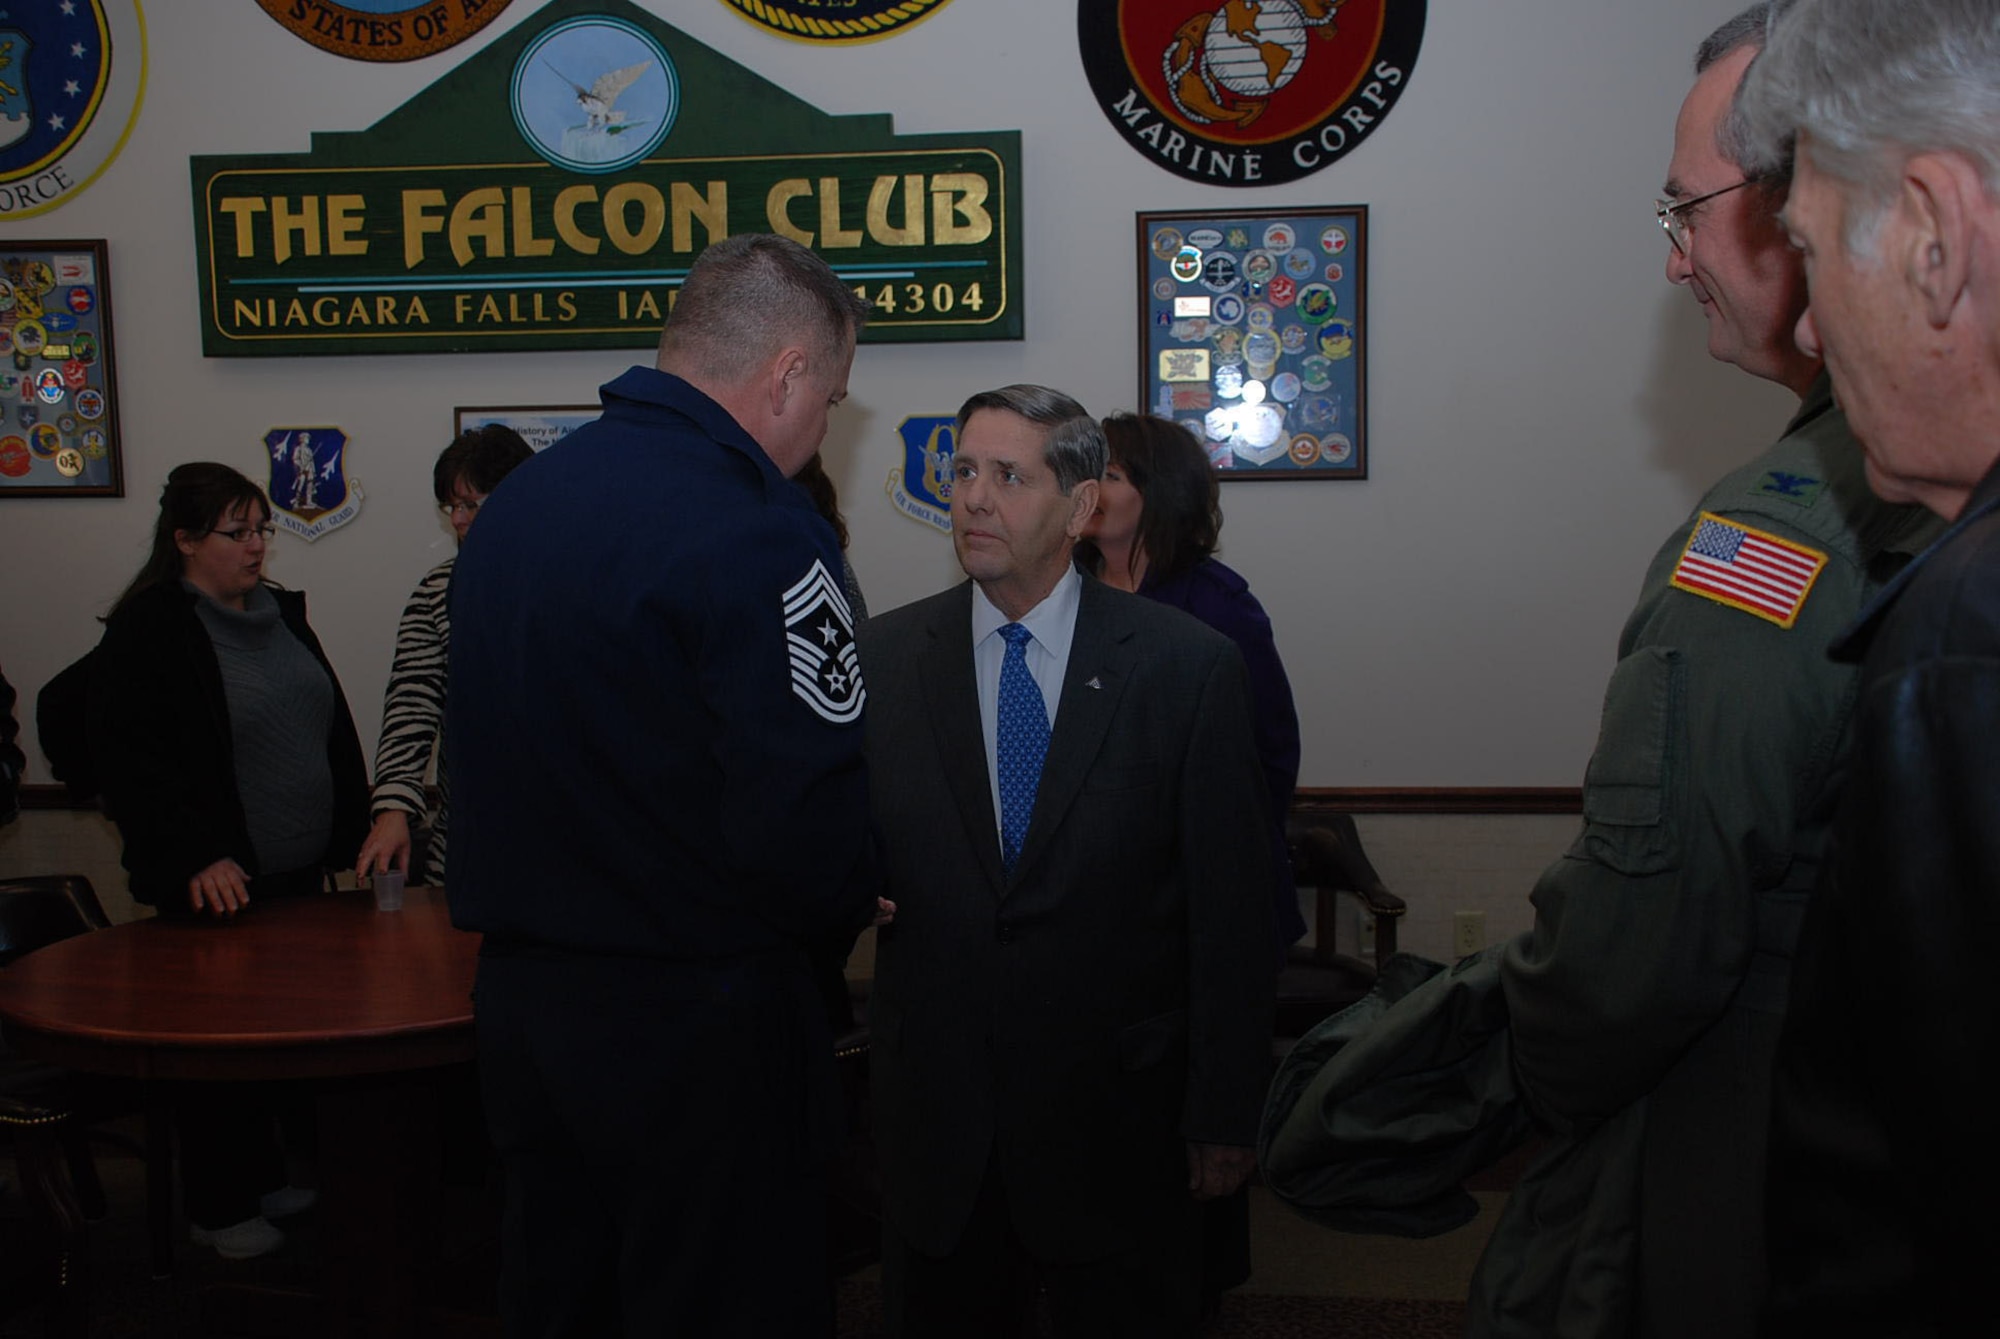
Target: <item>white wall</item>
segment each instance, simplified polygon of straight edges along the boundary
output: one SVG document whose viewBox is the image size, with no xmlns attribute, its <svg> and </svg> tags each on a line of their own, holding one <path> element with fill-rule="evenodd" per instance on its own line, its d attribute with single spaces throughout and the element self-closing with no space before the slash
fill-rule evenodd
<svg viewBox="0 0 2000 1339">
<path fill-rule="evenodd" d="M 1100 412 L 1130 405 L 1135 394 L 1134 210 L 1359 202 L 1370 205 L 1370 481 L 1226 487 L 1225 553 L 1271 609 L 1306 727 L 1305 785 L 1575 785 L 1580 779 L 1615 638 L 1648 556 L 1708 482 L 1774 435 L 1789 409 L 1783 393 L 1708 362 L 1694 303 L 1661 279 L 1665 242 L 1650 220 L 1695 42 L 1740 1 L 1432 0 L 1423 50 L 1403 99 L 1370 139 L 1334 166 L 1291 186 L 1238 191 L 1194 185 L 1155 167 L 1121 142 L 1093 103 L 1075 48 L 1075 0 L 957 0 L 902 35 L 844 50 L 796 44 L 751 26 L 717 0 L 648 0 L 668 22 L 834 114 L 891 112 L 901 133 L 1019 128 L 1023 133 L 1027 340 L 1018 343 L 864 347 L 826 451 L 854 532 L 852 556 L 873 606 L 882 610 L 935 590 L 956 575 L 946 539 L 895 513 L 882 492 L 906 414 L 951 412 L 967 392 L 1021 379 L 1062 385 Z M 211 360 L 199 356 L 188 155 L 306 151 L 312 131 L 363 129 L 540 6 L 519 0 L 472 42 L 421 62 L 381 66 L 342 60 L 304 44 L 242 0 L 146 0 L 151 67 L 142 115 L 120 159 L 87 192 L 50 216 L 0 225 L 0 238 L 101 237 L 109 239 L 127 486 L 125 499 L 0 499 L 0 662 L 25 698 L 97 637 L 96 619 L 140 561 L 164 474 L 178 461 L 212 457 L 258 472 L 261 434 L 277 424 L 340 424 L 367 501 L 358 521 L 313 545 L 280 536 L 271 575 L 311 594 L 313 619 L 372 745 L 398 611 L 417 577 L 451 548 L 428 491 L 430 462 L 450 437 L 453 405 L 583 401 L 642 352 Z M 31 780 L 47 780 L 30 734 Z"/>
</svg>

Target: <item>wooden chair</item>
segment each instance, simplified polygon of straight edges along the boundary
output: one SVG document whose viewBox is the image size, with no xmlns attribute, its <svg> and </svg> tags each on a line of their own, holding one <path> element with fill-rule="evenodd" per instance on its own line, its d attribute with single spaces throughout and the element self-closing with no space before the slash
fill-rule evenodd
<svg viewBox="0 0 2000 1339">
<path fill-rule="evenodd" d="M 1287 833 L 1296 882 L 1302 894 L 1310 888 L 1316 898 L 1312 940 L 1290 948 L 1279 978 L 1275 1036 L 1294 1040 L 1329 1015 L 1357 1001 L 1374 986 L 1381 965 L 1396 952 L 1397 924 L 1408 908 L 1403 900 L 1387 890 L 1363 849 L 1351 814 L 1335 813 L 1294 821 Z M 1359 899 L 1365 913 L 1375 917 L 1375 943 L 1372 961 L 1340 952 L 1336 943 L 1337 896 L 1344 893 Z"/>
</svg>

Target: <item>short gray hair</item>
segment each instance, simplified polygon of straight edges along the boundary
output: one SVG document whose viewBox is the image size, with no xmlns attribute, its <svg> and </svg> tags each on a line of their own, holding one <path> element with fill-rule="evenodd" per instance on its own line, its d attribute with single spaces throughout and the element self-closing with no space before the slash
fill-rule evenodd
<svg viewBox="0 0 2000 1339">
<path fill-rule="evenodd" d="M 659 345 L 659 366 L 732 385 L 787 344 L 801 344 L 816 363 L 836 361 L 853 344 L 871 308 L 814 252 L 789 239 L 769 234 L 738 234 L 707 246 L 696 259 L 672 304 Z"/>
<path fill-rule="evenodd" d="M 1030 384 L 1016 384 L 971 395 L 956 414 L 955 435 L 962 435 L 969 418 L 980 409 L 996 409 L 1010 412 L 1048 430 L 1044 445 L 1044 462 L 1053 472 L 1060 492 L 1066 497 L 1079 482 L 1102 477 L 1108 461 L 1108 447 L 1101 425 L 1072 397 L 1047 387 Z"/>
<path fill-rule="evenodd" d="M 1904 159 L 1915 151 L 1956 153 L 1976 166 L 1989 196 L 2000 197 L 2000 11 L 1989 0 L 1781 0 L 1774 5 L 1766 49 L 1748 72 L 1738 98 L 1749 156 L 1756 165 L 1776 160 L 1797 134 L 1809 137 L 1814 167 L 1851 187 L 1845 243 L 1851 252 L 1869 252 Z"/>
<path fill-rule="evenodd" d="M 1699 45 L 1695 56 L 1694 71 L 1698 76 L 1726 56 L 1744 46 L 1762 46 L 1767 30 L 1770 5 L 1767 0 L 1761 0 L 1722 23 Z"/>
<path fill-rule="evenodd" d="M 1767 35 L 1771 3 L 1761 0 L 1719 24 L 1698 46 L 1693 64 L 1697 77 L 1739 49 L 1752 48 L 1761 51 Z M 1747 136 L 1738 104 L 1734 101 L 1716 129 L 1716 147 L 1720 153 L 1768 192 L 1776 192 L 1788 186 L 1793 168 L 1789 143 L 1781 156 L 1751 168 L 1747 146 Z"/>
</svg>

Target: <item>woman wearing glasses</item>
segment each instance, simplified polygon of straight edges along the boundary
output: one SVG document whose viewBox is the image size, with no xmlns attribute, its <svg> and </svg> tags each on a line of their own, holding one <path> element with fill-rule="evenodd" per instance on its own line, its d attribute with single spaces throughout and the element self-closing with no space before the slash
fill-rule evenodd
<svg viewBox="0 0 2000 1339">
<path fill-rule="evenodd" d="M 119 829 L 133 897 L 169 917 L 230 917 L 254 902 L 322 889 L 328 871 L 351 865 L 367 824 L 367 789 L 357 733 L 337 678 L 306 618 L 305 597 L 267 582 L 264 571 L 271 528 L 269 502 L 254 483 L 226 465 L 202 462 L 178 465 L 166 480 L 148 560 L 112 608 L 92 662 L 86 710 L 90 747 L 108 814 Z M 265 1254 L 284 1239 L 268 1220 L 306 1207 L 313 1195 L 287 1186 L 270 1091 L 255 1085 L 191 1085 L 179 1101 L 183 1198 L 196 1240 L 233 1259 Z"/>
<path fill-rule="evenodd" d="M 449 640 L 448 593 L 455 555 L 430 570 L 418 584 L 402 614 L 387 689 L 375 763 L 372 825 L 360 850 L 356 869 L 363 878 L 378 870 L 401 869 L 420 884 L 443 885 L 450 788 L 440 759 L 436 776 L 439 798 L 420 861 L 413 866 L 413 827 L 423 824 L 427 813 L 426 780 L 441 734 Z M 506 475 L 532 455 L 532 450 L 515 430 L 495 423 L 460 434 L 440 455 L 433 469 L 434 496 L 461 544 L 485 499 Z"/>
</svg>

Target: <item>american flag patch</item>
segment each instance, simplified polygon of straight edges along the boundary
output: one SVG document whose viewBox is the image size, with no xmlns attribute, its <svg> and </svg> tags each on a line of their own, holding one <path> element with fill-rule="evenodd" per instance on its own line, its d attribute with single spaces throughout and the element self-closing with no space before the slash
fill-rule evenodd
<svg viewBox="0 0 2000 1339">
<path fill-rule="evenodd" d="M 1671 586 L 1744 611 L 1787 628 L 1793 626 L 1813 584 L 1828 559 L 1826 554 L 1790 541 L 1704 512 L 1672 573 Z"/>
</svg>

